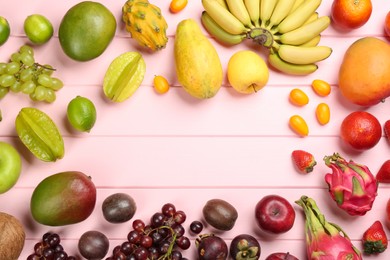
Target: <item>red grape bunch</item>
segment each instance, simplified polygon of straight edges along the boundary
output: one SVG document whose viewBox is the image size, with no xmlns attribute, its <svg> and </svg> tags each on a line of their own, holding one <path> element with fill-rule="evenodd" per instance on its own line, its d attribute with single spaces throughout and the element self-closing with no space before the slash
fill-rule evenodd
<svg viewBox="0 0 390 260">
<path fill-rule="evenodd" d="M 26 260 L 76 260 L 76 257 L 72 256 L 68 256 L 60 242 L 60 237 L 57 233 L 47 232 L 42 237 L 42 241 L 39 242 L 35 244 L 34 249 L 34 253 L 28 256 Z"/>
<path fill-rule="evenodd" d="M 149 223 L 145 223 L 142 219 L 137 219 L 132 222 L 132 229 L 127 236 L 127 240 L 113 249 L 112 255 L 105 259 L 108 260 L 182 260 L 186 259 L 182 255 L 181 250 L 185 250 L 189 248 L 191 244 L 190 239 L 185 234 L 185 228 L 182 226 L 186 219 L 186 214 L 180 210 L 176 210 L 175 206 L 171 203 L 167 203 L 162 206 L 161 211 L 153 214 Z"/>
</svg>

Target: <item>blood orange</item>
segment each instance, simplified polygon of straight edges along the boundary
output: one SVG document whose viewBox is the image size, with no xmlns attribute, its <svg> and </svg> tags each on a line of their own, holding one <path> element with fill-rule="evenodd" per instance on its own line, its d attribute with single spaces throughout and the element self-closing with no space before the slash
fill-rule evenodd
<svg viewBox="0 0 390 260">
<path fill-rule="evenodd" d="M 381 137 L 382 133 L 382 128 L 380 123 L 377 118 L 373 115 L 367 112 L 363 111 L 356 111 L 351 113 L 345 117 L 341 124 L 340 131 L 340 135 L 342 140 L 353 148 L 357 150 L 367 150 L 375 146 L 379 141 Z"/>
<path fill-rule="evenodd" d="M 371 15 L 372 11 L 372 5 L 371 0 L 334 0 L 331 9 L 331 14 L 332 20 L 336 26 L 342 29 L 347 30 L 356 29 L 364 25 L 369 19 Z"/>
</svg>

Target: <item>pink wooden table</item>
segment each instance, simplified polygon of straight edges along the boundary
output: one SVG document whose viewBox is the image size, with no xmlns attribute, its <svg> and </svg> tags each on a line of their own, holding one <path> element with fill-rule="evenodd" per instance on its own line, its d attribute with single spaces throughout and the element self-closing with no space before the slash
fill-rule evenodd
<svg viewBox="0 0 390 260">
<path fill-rule="evenodd" d="M 81 234 L 91 229 L 101 230 L 110 238 L 110 249 L 124 241 L 130 228 L 130 222 L 123 224 L 109 224 L 102 216 L 101 203 L 109 195 L 116 192 L 126 192 L 134 198 L 137 204 L 136 218 L 147 220 L 168 201 L 187 213 L 186 232 L 191 221 L 202 219 L 202 206 L 211 198 L 226 199 L 238 209 L 239 216 L 234 228 L 230 232 L 218 233 L 228 242 L 239 233 L 248 233 L 258 237 L 262 247 L 262 259 L 274 251 L 289 251 L 300 259 L 306 259 L 302 210 L 293 202 L 303 195 L 313 197 L 329 221 L 337 223 L 345 229 L 357 247 L 361 249 L 361 235 L 376 220 L 384 220 L 386 203 L 390 194 L 390 186 L 381 184 L 372 210 L 362 217 L 351 217 L 336 207 L 327 192 L 324 176 L 329 171 L 321 158 L 337 151 L 347 158 L 369 166 L 374 174 L 389 156 L 389 144 L 384 136 L 373 149 L 359 153 L 344 148 L 339 139 L 339 126 L 344 117 L 352 111 L 364 109 L 347 103 L 340 95 L 337 86 L 337 72 L 345 51 L 356 39 L 369 35 L 384 39 L 383 26 L 385 17 L 390 8 L 390 1 L 374 0 L 372 17 L 364 27 L 347 33 L 338 32 L 331 26 L 323 34 L 321 43 L 334 48 L 331 57 L 320 63 L 317 73 L 304 77 L 291 77 L 271 70 L 270 79 L 266 87 L 255 95 L 242 95 L 235 92 L 225 80 L 219 93 L 212 99 L 199 101 L 189 96 L 176 81 L 173 57 L 173 43 L 177 23 L 186 18 L 199 19 L 203 8 L 200 0 L 190 1 L 185 10 L 175 15 L 168 13 L 169 0 L 154 1 L 161 9 L 169 25 L 168 31 L 169 39 L 167 47 L 158 53 L 149 53 L 140 49 L 135 41 L 130 39 L 121 21 L 121 8 L 125 1 L 100 1 L 112 11 L 117 18 L 118 26 L 115 38 L 103 55 L 94 60 L 84 63 L 72 61 L 62 52 L 58 39 L 58 29 L 61 19 L 67 10 L 79 1 L 12 0 L 0 2 L 0 14 L 8 19 L 12 32 L 8 42 L 0 47 L 0 60 L 4 61 L 23 44 L 28 42 L 23 31 L 23 21 L 29 14 L 38 13 L 44 15 L 54 24 L 55 36 L 46 44 L 35 48 L 36 60 L 51 65 L 58 70 L 54 73 L 64 81 L 65 87 L 58 92 L 57 99 L 53 104 L 35 103 L 22 94 L 8 94 L 0 103 L 3 119 L 0 125 L 0 140 L 13 144 L 22 155 L 23 167 L 21 176 L 14 188 L 0 196 L 0 210 L 18 217 L 25 225 L 27 236 L 25 246 L 20 259 L 25 259 L 33 250 L 33 246 L 46 231 L 54 231 L 60 233 L 66 252 L 77 255 L 77 242 Z M 29 209 L 30 196 L 35 186 L 46 176 L 66 170 L 80 170 L 91 176 L 98 190 L 95 210 L 87 220 L 78 224 L 54 228 L 41 225 L 32 220 Z M 34 106 L 46 112 L 58 126 L 65 140 L 65 158 L 54 163 L 40 162 L 20 143 L 14 128 L 14 120 L 20 109 L 26 106 Z M 114 58 L 125 52 L 135 50 L 142 51 L 147 67 L 145 78 L 140 89 L 128 100 L 119 104 L 110 103 L 103 95 L 102 82 L 107 67 Z M 259 231 L 254 218 L 254 207 L 261 198 L 269 194 L 281 194 L 293 204 L 297 214 L 294 226 L 289 232 L 278 236 L 266 236 Z M 66 120 L 66 106 L 77 95 L 85 96 L 95 103 L 98 115 L 96 124 L 90 133 L 77 133 L 71 130 Z M 291 159 L 291 151 L 301 149 L 312 152 L 319 163 L 310 175 L 301 175 L 294 169 Z M 233 47 L 224 47 L 211 39 L 219 54 L 225 71 L 229 57 L 238 50 L 251 49 L 266 57 L 265 51 L 249 42 Z M 305 117 L 311 129 L 307 138 L 299 138 L 288 128 L 288 118 L 295 113 Z M 297 86 L 309 94 L 310 102 L 304 107 L 295 107 L 288 102 L 288 93 Z M 316 122 L 314 110 L 319 102 L 328 102 L 332 113 L 330 123 L 323 127 Z M 327 97 L 318 97 L 309 86 L 313 79 L 324 79 L 332 85 L 332 93 Z M 159 96 L 152 87 L 153 76 L 159 74 L 165 76 L 171 84 L 170 92 Z M 364 110 L 374 114 L 382 124 L 390 117 L 390 103 L 386 102 Z M 321 16 L 330 14 L 331 0 L 324 0 L 318 11 Z M 190 259 L 195 259 L 195 243 L 183 254 Z M 382 254 L 368 259 L 390 259 L 390 250 Z M 214 231 L 208 228 L 205 232 Z"/>
</svg>

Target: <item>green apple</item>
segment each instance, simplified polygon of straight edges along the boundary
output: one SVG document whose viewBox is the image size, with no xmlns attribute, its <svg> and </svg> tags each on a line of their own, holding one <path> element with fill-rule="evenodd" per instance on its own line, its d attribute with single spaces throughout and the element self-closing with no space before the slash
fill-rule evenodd
<svg viewBox="0 0 390 260">
<path fill-rule="evenodd" d="M 11 145 L 5 142 L 0 141 L 0 194 L 5 193 L 15 185 L 19 177 L 21 172 L 22 164 L 20 155 L 16 149 Z"/>
</svg>

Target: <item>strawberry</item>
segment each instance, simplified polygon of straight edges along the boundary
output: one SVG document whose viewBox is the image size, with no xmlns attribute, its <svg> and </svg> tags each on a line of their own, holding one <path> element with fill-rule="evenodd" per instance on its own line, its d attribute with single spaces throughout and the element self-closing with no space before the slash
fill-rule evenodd
<svg viewBox="0 0 390 260">
<path fill-rule="evenodd" d="M 363 249 L 366 254 L 375 254 L 384 252 L 386 249 L 388 244 L 388 240 L 382 224 L 381 222 L 377 220 L 364 232 L 362 241 L 363 243 Z"/>
<path fill-rule="evenodd" d="M 383 163 L 383 164 L 376 175 L 376 178 L 378 182 L 383 183 L 390 183 L 390 160 L 388 160 Z"/>
<path fill-rule="evenodd" d="M 385 135 L 389 141 L 390 139 L 390 120 L 387 120 L 384 124 L 384 131 Z"/>
<path fill-rule="evenodd" d="M 292 153 L 292 158 L 295 165 L 299 172 L 304 173 L 309 173 L 313 171 L 314 167 L 317 163 L 313 155 L 310 153 L 306 151 L 302 150 L 294 150 Z"/>
</svg>

